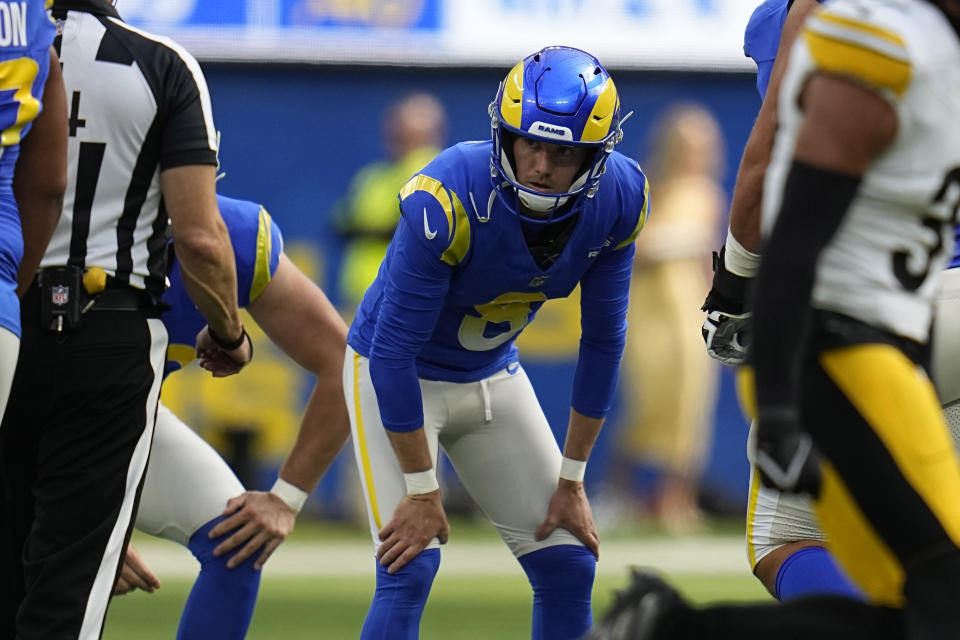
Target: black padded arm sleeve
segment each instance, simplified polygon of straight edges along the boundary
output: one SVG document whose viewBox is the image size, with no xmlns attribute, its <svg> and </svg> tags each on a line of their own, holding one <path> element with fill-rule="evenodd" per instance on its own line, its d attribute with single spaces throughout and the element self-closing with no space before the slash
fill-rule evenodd
<svg viewBox="0 0 960 640">
<path fill-rule="evenodd" d="M 798 377 L 807 337 L 811 298 L 818 257 L 837 231 L 858 189 L 861 178 L 820 169 L 795 161 L 787 177 L 780 212 L 772 232 L 763 250 L 754 303 L 754 337 L 752 345 L 752 360 L 756 369 L 758 413 L 795 408 Z"/>
</svg>

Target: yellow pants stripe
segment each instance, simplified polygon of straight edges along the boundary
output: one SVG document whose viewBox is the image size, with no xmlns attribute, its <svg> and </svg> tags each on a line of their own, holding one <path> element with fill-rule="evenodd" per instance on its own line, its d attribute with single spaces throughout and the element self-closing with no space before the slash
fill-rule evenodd
<svg viewBox="0 0 960 640">
<path fill-rule="evenodd" d="M 870 343 L 829 350 L 820 354 L 819 363 L 833 383 L 881 441 L 903 479 L 924 503 L 955 544 L 960 539 L 960 471 L 945 422 L 932 385 L 922 370 L 898 349 L 890 345 Z M 904 570 L 893 551 L 874 529 L 835 469 L 824 463 L 824 483 L 817 505 L 817 514 L 830 541 L 830 546 L 843 566 L 873 602 L 894 606 L 901 605 Z M 863 470 L 869 474 L 869 461 L 864 461 Z"/>
<path fill-rule="evenodd" d="M 821 356 L 821 365 L 874 430 L 890 453 L 904 477 L 933 513 L 953 542 L 960 545 L 960 465 L 934 387 L 923 371 L 896 348 L 886 345 L 870 344 L 824 352 Z"/>
<path fill-rule="evenodd" d="M 359 389 L 359 372 L 360 354 L 354 353 L 353 391 L 355 412 L 357 428 L 357 437 L 365 483 L 368 495 L 369 503 L 377 528 L 381 529 L 382 525 L 377 502 L 373 475 L 366 440 Z"/>
<path fill-rule="evenodd" d="M 902 589 L 905 575 L 902 567 L 890 548 L 875 531 L 851 495 L 837 472 L 827 461 L 821 465 L 823 480 L 820 496 L 815 503 L 816 513 L 822 527 L 828 538 L 828 547 L 854 582 L 861 588 L 871 603 L 886 606 L 899 607 L 903 605 Z"/>
</svg>

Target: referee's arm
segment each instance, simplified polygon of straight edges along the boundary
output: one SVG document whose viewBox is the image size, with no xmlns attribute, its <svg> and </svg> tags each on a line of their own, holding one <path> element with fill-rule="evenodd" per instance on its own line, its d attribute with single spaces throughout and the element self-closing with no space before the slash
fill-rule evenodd
<svg viewBox="0 0 960 640">
<path fill-rule="evenodd" d="M 184 165 L 163 170 L 160 177 L 164 202 L 171 221 L 177 257 L 180 264 L 184 283 L 191 298 L 205 317 L 210 327 L 220 336 L 230 341 L 240 337 L 243 329 L 237 303 L 237 284 L 234 255 L 227 229 L 220 215 L 216 200 L 215 185 L 216 166 L 212 165 Z"/>
</svg>

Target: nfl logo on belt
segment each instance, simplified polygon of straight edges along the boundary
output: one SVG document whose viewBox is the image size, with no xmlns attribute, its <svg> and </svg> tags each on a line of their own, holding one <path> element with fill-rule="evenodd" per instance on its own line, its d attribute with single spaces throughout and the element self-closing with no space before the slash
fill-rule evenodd
<svg viewBox="0 0 960 640">
<path fill-rule="evenodd" d="M 63 306 L 69 301 L 69 289 L 67 286 L 59 285 L 54 285 L 51 290 L 51 299 L 52 303 L 58 306 Z"/>
</svg>

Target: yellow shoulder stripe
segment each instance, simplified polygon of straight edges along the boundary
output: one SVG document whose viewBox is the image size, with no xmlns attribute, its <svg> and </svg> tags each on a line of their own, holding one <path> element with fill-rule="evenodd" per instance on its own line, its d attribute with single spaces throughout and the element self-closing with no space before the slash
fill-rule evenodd
<svg viewBox="0 0 960 640">
<path fill-rule="evenodd" d="M 629 237 L 620 243 L 615 247 L 615 251 L 625 247 L 633 242 L 641 231 L 645 223 L 649 213 L 649 180 L 645 178 L 644 193 L 644 201 L 637 225 L 636 227 Z"/>
<path fill-rule="evenodd" d="M 506 123 L 515 128 L 521 128 L 522 122 L 523 85 L 524 69 L 523 61 L 521 61 L 509 72 L 504 82 L 503 95 L 500 107 L 501 114 Z"/>
<path fill-rule="evenodd" d="M 905 49 L 906 43 L 900 35 L 894 32 L 875 25 L 825 11 L 816 14 L 815 18 L 811 22 L 818 20 L 833 25 L 878 38 L 896 46 Z"/>
<path fill-rule="evenodd" d="M 850 76 L 877 88 L 890 90 L 898 97 L 902 96 L 911 81 L 911 67 L 908 61 L 890 57 L 873 49 L 863 47 L 853 43 L 834 39 L 808 30 L 804 34 L 807 45 L 818 68 L 828 72 Z"/>
<path fill-rule="evenodd" d="M 911 67 L 905 42 L 900 35 L 887 29 L 851 18 L 821 11 L 809 21 L 803 32 L 805 42 L 817 67 L 828 72 L 851 76 L 875 88 L 889 90 L 899 97 L 903 95 L 911 80 Z"/>
<path fill-rule="evenodd" d="M 401 202 L 417 191 L 422 191 L 434 197 L 444 210 L 448 224 L 448 246 L 441 255 L 441 259 L 452 266 L 459 264 L 464 258 L 470 245 L 470 226 L 466 211 L 458 196 L 452 191 L 447 190 L 439 180 L 422 174 L 418 174 L 409 180 L 402 188 L 400 192 Z"/>
<path fill-rule="evenodd" d="M 272 253 L 272 235 L 271 231 L 272 219 L 266 210 L 261 205 L 259 212 L 257 242 L 254 275 L 251 283 L 250 296 L 250 303 L 254 302 L 269 283 L 271 278 L 270 269 L 270 260 Z"/>
</svg>

